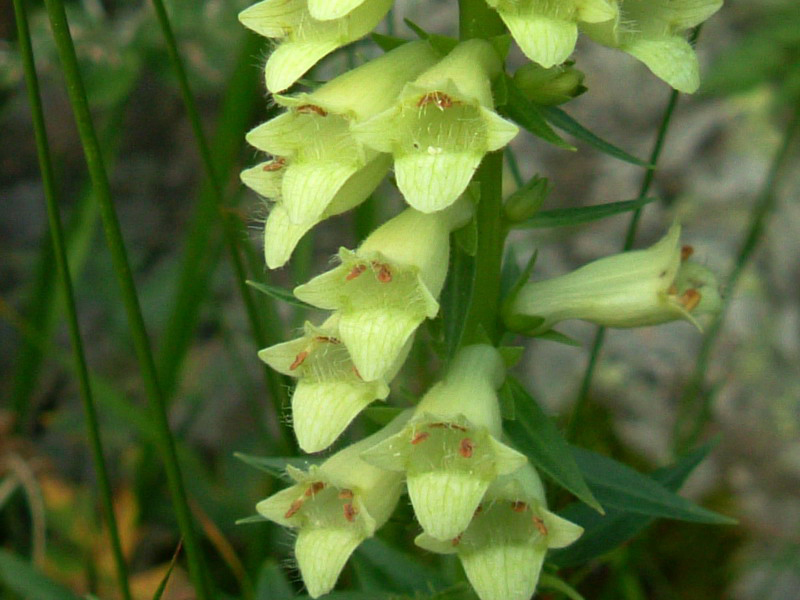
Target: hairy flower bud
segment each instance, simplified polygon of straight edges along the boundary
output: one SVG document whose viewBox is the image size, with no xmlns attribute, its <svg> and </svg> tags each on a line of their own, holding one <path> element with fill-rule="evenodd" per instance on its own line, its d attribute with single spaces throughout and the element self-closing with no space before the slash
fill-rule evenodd
<svg viewBox="0 0 800 600">
<path fill-rule="evenodd" d="M 357 443 L 347 447 L 333 455 L 319 466 L 312 466 L 307 473 L 290 466 L 286 470 L 296 484 L 258 503 L 256 509 L 264 517 L 281 525 L 298 529 L 295 552 L 302 577 L 310 596 L 315 598 L 331 590 L 350 555 L 361 542 L 369 537 L 388 520 L 398 501 L 402 490 L 402 477 L 398 474 L 374 467 L 361 460 L 358 456 L 363 449 L 381 441 L 401 428 L 409 417 L 409 413 L 402 413 L 385 428 Z"/>
<path fill-rule="evenodd" d="M 502 358 L 495 348 L 485 345 L 475 345 L 463 348 L 454 359 L 443 381 L 435 385 L 421 400 L 413 417 L 400 432 L 364 452 L 362 456 L 367 462 L 386 469 L 406 473 L 408 491 L 418 520 L 427 534 L 438 540 L 451 540 L 466 528 L 489 485 L 500 475 L 510 473 L 521 467 L 527 458 L 499 441 L 501 434 L 501 418 L 496 391 L 504 380 L 505 368 Z"/>
<path fill-rule="evenodd" d="M 309 69 L 327 54 L 368 34 L 386 14 L 391 6 L 391 0 L 363 0 L 359 2 L 344 3 L 301 0 L 264 0 L 240 12 L 239 19 L 243 25 L 263 36 L 279 40 L 278 45 L 268 59 L 265 69 L 266 86 L 271 93 L 279 92 L 289 87 Z M 342 12 L 339 7 L 352 7 L 351 11 L 337 18 L 329 16 Z M 311 12 L 312 4 L 316 14 L 329 18 L 314 17 Z"/>
<path fill-rule="evenodd" d="M 338 325 L 339 315 L 333 315 L 320 328 L 306 322 L 302 337 L 264 349 L 259 352 L 259 358 L 278 372 L 299 379 L 291 399 L 293 428 L 301 449 L 306 452 L 320 452 L 333 443 L 357 415 L 372 401 L 385 399 L 389 393 L 388 383 L 400 369 L 410 348 L 410 339 L 388 371 L 382 378 L 372 381 L 364 381 L 352 361 L 346 348 L 339 338 Z"/>
<path fill-rule="evenodd" d="M 700 82 L 698 61 L 693 48 L 685 38 L 684 32 L 708 19 L 723 5 L 722 0 L 673 0 L 669 1 L 615 0 L 620 9 L 615 18 L 599 23 L 582 23 L 582 30 L 598 43 L 620 49 L 641 61 L 656 75 L 678 91 L 692 93 L 696 91 Z"/>
<path fill-rule="evenodd" d="M 594 261 L 570 273 L 552 279 L 526 283 L 504 309 L 505 322 L 510 329 L 533 335 L 545 332 L 558 322 L 569 319 L 581 319 L 609 327 L 634 327 L 659 324 L 683 318 L 697 325 L 695 315 L 718 312 L 721 304 L 716 278 L 707 268 L 688 260 L 692 248 L 679 246 L 680 226 L 674 223 L 665 237 L 648 249 L 622 253 Z"/>
<path fill-rule="evenodd" d="M 530 100 L 538 104 L 545 106 L 563 104 L 586 90 L 583 86 L 584 74 L 569 62 L 549 68 L 545 68 L 535 63 L 529 63 L 518 69 L 514 74 L 513 79 L 515 84 L 524 94 Z"/>
<path fill-rule="evenodd" d="M 336 310 L 339 317 L 339 334 L 362 378 L 366 381 L 372 381 L 385 376 L 423 319 L 435 317 L 439 309 L 437 299 L 444 283 L 448 266 L 450 232 L 466 224 L 472 213 L 472 205 L 463 199 L 446 210 L 431 215 L 408 209 L 376 229 L 355 252 L 341 248 L 339 254 L 340 265 L 296 288 L 293 293 L 300 299 L 324 310 Z"/>
<path fill-rule="evenodd" d="M 526 465 L 513 473 L 500 477 L 493 482 L 482 501 L 474 512 L 468 527 L 460 535 L 448 540 L 437 539 L 426 532 L 418 536 L 414 542 L 422 548 L 441 554 L 457 554 L 471 584 L 481 600 L 528 600 L 534 593 L 548 548 L 561 548 L 574 542 L 583 532 L 582 528 L 548 511 L 541 481 L 533 467 Z"/>
<path fill-rule="evenodd" d="M 362 142 L 378 151 L 392 153 L 398 187 L 411 207 L 423 212 L 433 212 L 448 207 L 463 193 L 484 155 L 505 146 L 518 132 L 518 128 L 494 113 L 490 82 L 502 69 L 501 59 L 492 45 L 483 40 L 473 39 L 460 44 L 443 59 L 405 86 L 395 103 L 382 113 L 353 127 L 353 132 Z"/>
</svg>

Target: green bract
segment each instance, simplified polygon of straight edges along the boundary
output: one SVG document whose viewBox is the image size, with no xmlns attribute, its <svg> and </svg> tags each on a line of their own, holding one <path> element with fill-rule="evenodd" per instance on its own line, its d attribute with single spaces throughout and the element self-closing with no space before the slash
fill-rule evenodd
<svg viewBox="0 0 800 600">
<path fill-rule="evenodd" d="M 545 67 L 551 67 L 565 61 L 574 50 L 578 33 L 578 22 L 593 23 L 607 21 L 615 18 L 618 12 L 615 0 L 487 0 L 487 4 L 495 8 L 517 43 L 529 59 Z"/>
<path fill-rule="evenodd" d="M 382 430 L 334 454 L 319 467 L 312 466 L 307 473 L 290 466 L 286 470 L 296 483 L 258 503 L 257 510 L 264 517 L 281 525 L 298 529 L 295 552 L 302 577 L 310 595 L 315 598 L 331 590 L 349 557 L 358 545 L 386 522 L 396 506 L 402 491 L 402 477 L 395 473 L 373 467 L 359 458 L 360 452 L 397 431 L 408 420 L 409 413 L 402 413 Z"/>
<path fill-rule="evenodd" d="M 679 244 L 680 226 L 674 223 L 665 237 L 648 249 L 628 252 L 600 259 L 562 276 L 547 280 L 526 283 L 505 307 L 505 322 L 510 329 L 534 335 L 547 331 L 558 322 L 569 319 L 580 319 L 610 327 L 634 327 L 658 324 L 679 319 L 686 319 L 696 324 L 695 315 L 718 312 L 721 302 L 716 279 L 712 272 L 700 265 L 687 260 L 690 248 L 682 249 Z"/>
<path fill-rule="evenodd" d="M 409 205 L 422 212 L 433 212 L 448 207 L 463 193 L 484 155 L 505 146 L 518 132 L 518 128 L 494 113 L 490 81 L 502 71 L 502 62 L 494 48 L 487 41 L 474 39 L 460 44 L 443 59 L 406 86 L 391 107 L 374 117 L 353 127 L 354 134 L 366 145 L 378 151 L 392 153 L 398 186 Z"/>
<path fill-rule="evenodd" d="M 600 23 L 582 24 L 582 30 L 598 43 L 621 49 L 643 62 L 654 74 L 679 91 L 690 93 L 696 91 L 700 83 L 698 62 L 694 50 L 683 35 L 685 31 L 702 23 L 716 12 L 723 4 L 722 0 L 615 0 L 619 7 L 618 15 L 614 19 Z"/>
<path fill-rule="evenodd" d="M 299 379 L 292 397 L 292 419 L 294 431 L 301 449 L 307 452 L 319 452 L 332 444 L 356 416 L 369 404 L 377 399 L 383 400 L 390 394 L 387 382 L 393 378 L 405 359 L 410 347 L 410 340 L 388 372 L 382 378 L 372 381 L 364 381 L 353 363 L 345 346 L 341 343 L 337 326 L 338 316 L 330 317 L 320 328 L 306 322 L 303 337 L 266 348 L 259 352 L 259 358 L 278 372 Z"/>
<path fill-rule="evenodd" d="M 439 540 L 426 533 L 419 535 L 415 541 L 420 547 L 437 553 L 458 555 L 470 582 L 481 600 L 528 600 L 534 593 L 548 548 L 561 548 L 574 542 L 582 534 L 583 529 L 547 510 L 544 492 L 538 475 L 531 465 L 526 465 L 513 473 L 500 477 L 492 483 L 466 529 L 452 540 Z"/>
<path fill-rule="evenodd" d="M 340 265 L 293 290 L 299 299 L 323 309 L 337 311 L 339 333 L 361 377 L 366 381 L 372 381 L 385 376 L 423 319 L 436 317 L 439 307 L 437 300 L 445 280 L 449 257 L 449 237 L 451 231 L 464 225 L 472 214 L 471 204 L 463 199 L 446 210 L 431 215 L 408 209 L 373 232 L 355 252 L 341 248 L 339 254 Z"/>
<path fill-rule="evenodd" d="M 454 359 L 444 380 L 434 386 L 421 400 L 412 418 L 400 432 L 364 452 L 363 459 L 376 466 L 406 474 L 408 491 L 418 520 L 427 534 L 438 540 L 450 540 L 466 529 L 487 488 L 499 475 L 511 473 L 521 467 L 527 458 L 499 441 L 501 434 L 501 419 L 496 391 L 504 380 L 505 367 L 498 351 L 487 344 L 464 347 Z"/>
<path fill-rule="evenodd" d="M 310 12 L 311 4 L 305 0 L 264 0 L 241 12 L 239 18 L 243 25 L 266 37 L 276 39 L 279 43 L 267 61 L 265 69 L 266 87 L 271 92 L 278 92 L 286 89 L 322 58 L 331 52 L 368 34 L 386 14 L 391 6 L 391 0 L 364 0 L 360 3 L 318 2 L 313 4 L 320 15 L 330 17 L 325 20 L 314 18 Z M 330 16 L 352 5 L 351 11 L 336 18 Z"/>
</svg>

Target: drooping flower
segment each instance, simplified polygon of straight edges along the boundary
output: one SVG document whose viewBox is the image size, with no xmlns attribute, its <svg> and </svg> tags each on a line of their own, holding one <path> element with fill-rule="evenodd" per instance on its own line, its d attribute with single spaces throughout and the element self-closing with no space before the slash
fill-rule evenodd
<svg viewBox="0 0 800 600">
<path fill-rule="evenodd" d="M 577 39 L 579 22 L 590 23 L 604 22 L 615 18 L 618 13 L 616 0 L 487 0 L 487 4 L 495 8 L 517 43 L 528 58 L 542 66 L 548 68 L 564 62 L 574 50 Z"/>
<path fill-rule="evenodd" d="M 410 347 L 408 342 L 384 377 L 371 381 L 364 381 L 352 361 L 346 348 L 339 338 L 338 315 L 333 315 L 320 328 L 306 322 L 303 337 L 266 348 L 259 352 L 259 358 L 278 372 L 299 379 L 291 400 L 293 428 L 301 450 L 311 453 L 322 451 L 335 441 L 357 415 L 372 401 L 385 399 L 389 393 L 388 381 L 392 379 L 403 363 Z"/>
<path fill-rule="evenodd" d="M 505 368 L 500 354 L 488 344 L 463 347 L 454 359 L 444 379 L 429 390 L 417 407 L 413 417 L 400 432 L 363 452 L 363 459 L 376 466 L 406 474 L 408 492 L 417 518 L 426 533 L 434 539 L 450 541 L 466 529 L 487 488 L 498 476 L 514 472 L 526 463 L 526 457 L 501 442 L 501 420 L 497 391 L 505 377 Z"/>
<path fill-rule="evenodd" d="M 551 279 L 526 283 L 504 308 L 504 320 L 510 329 L 534 335 L 548 331 L 558 322 L 570 319 L 581 319 L 609 327 L 635 327 L 658 324 L 680 319 L 685 319 L 697 325 L 695 316 L 718 311 L 721 304 L 716 278 L 710 270 L 687 259 L 691 254 L 691 247 L 679 245 L 680 225 L 674 224 L 664 238 L 648 249 L 626 252 L 597 260 L 567 274 Z"/>
<path fill-rule="evenodd" d="M 371 466 L 360 459 L 359 454 L 365 448 L 391 435 L 403 426 L 409 415 L 403 412 L 382 430 L 336 453 L 319 466 L 312 466 L 307 472 L 288 466 L 287 473 L 297 483 L 258 503 L 256 509 L 264 517 L 278 524 L 298 530 L 295 546 L 295 553 L 302 577 L 310 595 L 315 598 L 331 590 L 350 555 L 361 542 L 370 537 L 388 520 L 400 497 L 402 489 L 402 477 L 397 474 Z"/>
<path fill-rule="evenodd" d="M 406 86 L 392 106 L 376 116 L 353 127 L 353 132 L 362 142 L 378 151 L 392 153 L 398 186 L 410 206 L 422 212 L 433 212 L 448 207 L 463 193 L 484 155 L 505 146 L 518 132 L 518 128 L 494 113 L 490 81 L 502 70 L 502 61 L 493 46 L 484 40 L 473 39 L 459 44 L 443 59 Z"/>
<path fill-rule="evenodd" d="M 603 22 L 582 24 L 581 29 L 599 43 L 622 50 L 640 60 L 656 75 L 678 91 L 692 93 L 696 91 L 700 82 L 698 61 L 694 50 L 685 37 L 685 32 L 705 21 L 721 8 L 723 0 L 615 0 L 619 7 L 618 15 L 614 19 Z"/>
<path fill-rule="evenodd" d="M 464 532 L 449 540 L 439 540 L 424 532 L 414 540 L 422 548 L 441 554 L 457 554 L 469 581 L 481 600 L 528 600 L 535 591 L 547 550 L 551 548 L 562 548 L 574 542 L 583 532 L 583 528 L 548 511 L 540 478 L 532 466 L 526 465 L 513 473 L 500 477 L 491 484 Z"/>
<path fill-rule="evenodd" d="M 293 293 L 300 299 L 321 309 L 337 311 L 339 335 L 360 375 L 366 381 L 372 381 L 385 376 L 423 319 L 436 317 L 439 307 L 437 300 L 443 286 L 448 266 L 450 232 L 466 224 L 472 213 L 472 205 L 464 198 L 446 210 L 431 215 L 408 209 L 387 222 L 370 234 L 355 252 L 341 247 L 339 254 L 340 265 L 296 288 Z"/>
<path fill-rule="evenodd" d="M 315 18 L 310 11 L 312 5 L 306 0 L 264 0 L 240 12 L 239 19 L 243 25 L 261 35 L 278 40 L 278 44 L 266 63 L 265 74 L 267 90 L 274 93 L 284 90 L 293 84 L 309 69 L 327 54 L 370 33 L 391 7 L 392 0 L 364 0 L 350 4 L 328 2 L 314 2 L 315 12 L 329 19 Z M 355 5 L 350 12 L 338 17 L 329 16 L 341 12 L 340 7 L 347 7 Z M 326 4 L 333 9 L 327 11 Z"/>
</svg>

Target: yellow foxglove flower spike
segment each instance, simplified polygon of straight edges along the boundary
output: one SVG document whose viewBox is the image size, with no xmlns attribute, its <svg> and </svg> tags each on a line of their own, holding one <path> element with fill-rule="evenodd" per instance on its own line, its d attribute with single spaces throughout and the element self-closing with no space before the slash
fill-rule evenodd
<svg viewBox="0 0 800 600">
<path fill-rule="evenodd" d="M 723 0 L 615 0 L 619 7 L 617 18 L 600 23 L 582 23 L 582 30 L 599 43 L 625 51 L 644 63 L 653 73 L 678 91 L 690 93 L 696 92 L 700 82 L 698 61 L 694 50 L 685 38 L 685 31 L 702 23 L 714 14 L 723 4 Z"/>
<path fill-rule="evenodd" d="M 279 40 L 278 45 L 267 61 L 265 69 L 266 86 L 269 91 L 275 93 L 287 89 L 309 69 L 329 53 L 370 33 L 391 8 L 392 0 L 365 0 L 354 7 L 352 11 L 338 18 L 319 20 L 311 15 L 308 0 L 264 0 L 239 13 L 239 19 L 243 25 L 263 36 Z M 323 3 L 318 3 L 317 7 L 324 11 Z"/>
<path fill-rule="evenodd" d="M 547 510 L 543 488 L 538 475 L 532 466 L 526 465 L 513 473 L 500 477 L 492 483 L 464 532 L 449 540 L 439 540 L 426 533 L 419 535 L 414 542 L 422 548 L 441 554 L 457 554 L 472 586 L 481 600 L 528 600 L 535 591 L 547 549 L 566 547 L 580 537 L 584 529 Z"/>
<path fill-rule="evenodd" d="M 494 113 L 490 81 L 502 71 L 502 61 L 493 46 L 484 40 L 473 39 L 460 44 L 443 59 L 406 86 L 392 106 L 371 119 L 353 126 L 353 132 L 362 142 L 378 151 L 392 153 L 398 186 L 410 206 L 422 212 L 440 211 L 453 203 L 464 192 L 485 153 L 503 148 L 516 134 L 519 128 Z"/>
<path fill-rule="evenodd" d="M 474 345 L 463 348 L 454 359 L 443 381 L 432 387 L 419 403 L 412 418 L 400 432 L 364 452 L 362 456 L 367 462 L 386 469 L 406 473 L 408 491 L 418 520 L 426 533 L 434 539 L 450 541 L 467 528 L 476 509 L 490 484 L 500 475 L 514 472 L 527 462 L 526 457 L 501 442 L 501 416 L 496 392 L 505 378 L 505 366 L 498 351 L 489 345 Z"/>
<path fill-rule="evenodd" d="M 367 381 L 384 378 L 423 319 L 435 317 L 439 309 L 437 299 L 445 281 L 448 265 L 450 232 L 466 224 L 472 214 L 472 204 L 464 198 L 444 211 L 428 215 L 409 208 L 371 233 L 355 252 L 341 247 L 339 254 L 340 265 L 296 288 L 293 293 L 300 299 L 321 309 L 337 311 L 339 334 L 362 378 Z"/>
<path fill-rule="evenodd" d="M 408 411 L 397 417 L 383 429 L 359 442 L 347 447 L 333 455 L 319 466 L 312 466 L 307 473 L 290 466 L 286 470 L 296 483 L 257 504 L 256 509 L 264 517 L 281 525 L 298 529 L 295 552 L 301 575 L 311 597 L 315 598 L 331 590 L 350 555 L 361 542 L 370 537 L 388 520 L 400 497 L 402 489 L 402 475 L 371 466 L 358 458 L 361 451 L 393 434 L 403 426 L 409 416 Z"/>
<path fill-rule="evenodd" d="M 574 50 L 577 39 L 579 21 L 591 23 L 607 21 L 616 17 L 618 11 L 615 0 L 487 0 L 487 4 L 495 8 L 517 43 L 528 58 L 544 67 L 548 68 L 564 62 Z"/>
<path fill-rule="evenodd" d="M 320 328 L 306 322 L 303 337 L 266 348 L 259 352 L 259 358 L 278 372 L 299 379 L 291 400 L 293 428 L 301 450 L 310 453 L 322 451 L 335 441 L 357 415 L 372 401 L 385 399 L 389 393 L 388 383 L 400 369 L 410 348 L 411 340 L 407 343 L 385 377 L 372 381 L 364 381 L 352 361 L 346 348 L 340 341 L 338 329 L 338 315 L 333 315 Z"/>
<path fill-rule="evenodd" d="M 718 312 L 721 304 L 716 278 L 708 269 L 689 260 L 692 248 L 679 246 L 680 225 L 674 224 L 663 239 L 647 249 L 627 252 L 599 259 L 567 274 L 551 279 L 526 283 L 504 309 L 504 320 L 510 329 L 533 335 L 545 332 L 558 322 L 569 319 L 581 319 L 609 327 L 635 327 L 658 324 L 683 318 L 697 325 L 695 315 Z"/>
</svg>

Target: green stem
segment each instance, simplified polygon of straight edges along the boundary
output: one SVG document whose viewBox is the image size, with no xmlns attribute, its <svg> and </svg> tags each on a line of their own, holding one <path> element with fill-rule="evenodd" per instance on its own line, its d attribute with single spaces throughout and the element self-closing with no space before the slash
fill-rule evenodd
<svg viewBox="0 0 800 600">
<path fill-rule="evenodd" d="M 216 171 L 211 151 L 201 123 L 199 112 L 191 90 L 183 63 L 163 0 L 151 0 L 179 83 L 184 104 L 200 153 L 206 174 L 210 182 L 212 192 L 211 197 L 215 202 L 220 215 L 224 237 L 234 269 L 237 288 L 243 301 L 253 337 L 259 350 L 266 345 L 266 336 L 261 318 L 250 289 L 246 284 L 247 274 L 238 243 L 240 232 L 231 216 L 224 211 L 224 197 L 222 184 Z M 271 395 L 283 443 L 287 450 L 294 447 L 294 439 L 288 426 L 280 417 L 283 397 Z M 264 371 L 268 387 L 272 387 L 269 370 L 264 366 Z"/>
<path fill-rule="evenodd" d="M 112 201 L 108 179 L 92 119 L 64 7 L 62 0 L 45 0 L 53 34 L 66 82 L 70 100 L 100 212 L 114 269 L 120 288 L 151 414 L 158 434 L 161 457 L 165 464 L 167 478 L 180 531 L 184 540 L 191 575 L 198 600 L 209 600 L 211 596 L 198 538 L 195 532 L 178 462 L 174 438 L 169 427 L 164 399 L 159 384 L 153 357 L 115 208 Z"/>
<path fill-rule="evenodd" d="M 593 379 L 605 338 L 606 328 L 601 326 L 597 330 L 593 340 L 586 369 L 583 376 L 576 401 L 571 412 L 567 426 L 567 436 L 574 440 L 580 422 L 585 411 Z M 662 117 L 649 160 L 649 166 L 644 174 L 637 199 L 641 199 L 647 196 L 654 179 L 656 171 L 656 166 L 661 154 L 668 130 L 679 96 L 679 91 L 673 90 L 670 95 Z M 622 251 L 628 251 L 633 247 L 643 208 L 637 208 L 632 215 L 626 233 Z M 699 27 L 694 30 L 689 43 L 695 44 L 700 31 Z"/>
<path fill-rule="evenodd" d="M 131 600 L 127 566 L 124 557 L 114 511 L 112 491 L 105 463 L 103 449 L 80 329 L 67 256 L 66 247 L 56 194 L 56 188 L 39 87 L 24 0 L 13 0 L 19 39 L 19 48 L 24 70 L 43 185 L 53 252 L 64 296 L 69 332 L 83 407 L 86 416 L 89 444 L 109 533 L 119 588 L 124 600 Z"/>
<path fill-rule="evenodd" d="M 719 335 L 737 283 L 761 239 L 768 218 L 775 206 L 777 196 L 775 192 L 777 183 L 790 155 L 790 151 L 800 132 L 800 103 L 795 108 L 782 140 L 775 153 L 768 172 L 752 211 L 748 230 L 743 240 L 732 269 L 727 278 L 726 292 L 720 311 L 716 316 L 704 335 L 691 376 L 681 397 L 673 434 L 674 446 L 676 455 L 691 447 L 698 439 L 711 413 L 712 394 L 704 390 L 704 380 L 714 346 Z M 701 401 L 699 406 L 694 406 L 699 396 Z"/>
</svg>

